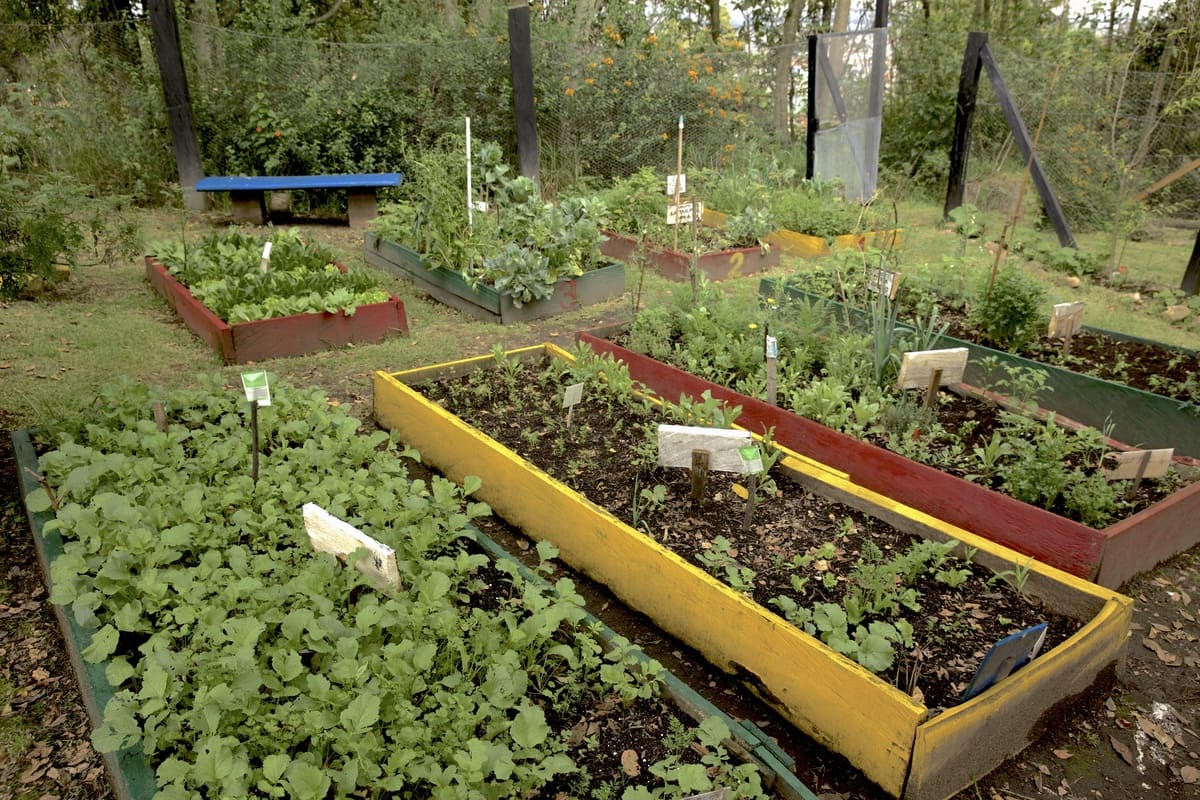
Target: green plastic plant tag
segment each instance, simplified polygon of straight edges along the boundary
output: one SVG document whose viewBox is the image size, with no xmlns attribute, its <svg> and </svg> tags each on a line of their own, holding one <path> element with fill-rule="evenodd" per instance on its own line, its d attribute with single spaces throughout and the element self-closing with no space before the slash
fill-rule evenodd
<svg viewBox="0 0 1200 800">
<path fill-rule="evenodd" d="M 256 402 L 259 407 L 271 405 L 270 391 L 267 371 L 255 371 L 240 374 L 247 401 Z"/>
<path fill-rule="evenodd" d="M 742 460 L 746 474 L 759 474 L 764 471 L 761 453 L 757 445 L 750 445 L 737 449 Z"/>
</svg>

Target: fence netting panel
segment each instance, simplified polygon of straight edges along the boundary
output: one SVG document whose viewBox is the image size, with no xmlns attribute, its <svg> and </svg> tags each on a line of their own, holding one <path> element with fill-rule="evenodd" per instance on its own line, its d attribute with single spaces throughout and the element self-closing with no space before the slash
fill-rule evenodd
<svg viewBox="0 0 1200 800">
<path fill-rule="evenodd" d="M 1030 135 L 1039 161 L 1072 229 L 1082 233 L 1116 226 L 1127 233 L 1139 227 L 1139 217 L 1147 211 L 1164 218 L 1200 219 L 1200 169 L 1186 170 L 1200 159 L 1200 130 L 1193 112 L 1180 112 L 1180 100 L 1187 92 L 1187 73 L 1135 70 L 1128 58 L 1098 58 L 1096 53 L 1085 53 L 1077 60 L 1047 61 L 1021 49 L 993 41 L 988 44 Z M 1000 110 L 986 73 L 982 75 L 972 136 L 966 200 L 984 208 L 1006 212 L 1015 211 L 1026 167 Z M 1023 210 L 1037 212 L 1037 195 L 1028 188 Z M 1183 173 L 1161 188 L 1143 196 L 1145 190 L 1178 172 Z"/>
<path fill-rule="evenodd" d="M 817 121 L 813 158 L 813 176 L 824 180 L 840 180 L 844 187 L 844 198 L 864 203 L 871 199 L 877 187 L 886 50 L 886 29 L 879 28 L 846 33 L 823 34 L 816 37 L 815 102 L 812 116 Z"/>
</svg>

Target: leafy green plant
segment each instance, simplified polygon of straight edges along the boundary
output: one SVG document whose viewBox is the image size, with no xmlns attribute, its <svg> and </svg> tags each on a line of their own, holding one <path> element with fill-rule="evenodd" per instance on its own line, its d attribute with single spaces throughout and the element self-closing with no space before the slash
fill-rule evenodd
<svg viewBox="0 0 1200 800">
<path fill-rule="evenodd" d="M 155 763 L 158 792 L 165 798 L 199 795 L 349 798 L 367 791 L 412 792 L 425 796 L 529 797 L 550 780 L 577 772 L 566 741 L 551 728 L 553 718 L 574 719 L 606 697 L 631 704 L 659 694 L 661 665 L 638 657 L 629 642 L 615 639 L 607 650 L 583 623 L 583 601 L 567 578 L 549 586 L 511 561 L 492 562 L 469 545 L 471 519 L 489 511 L 468 497 L 481 483 L 468 476 L 462 489 L 439 477 L 413 479 L 403 457 L 417 458 L 383 431 L 359 435 L 360 424 L 316 391 L 274 386 L 272 406 L 259 416 L 263 464 L 257 484 L 248 475 L 247 405 L 214 375 L 198 390 L 167 393 L 127 381 L 103 390 L 88 425 L 59 432 L 39 466 L 58 498 L 57 516 L 46 527 L 63 535 L 64 553 L 53 562 L 54 602 L 64 606 L 91 633 L 84 660 L 101 664 L 115 691 L 92 741 L 104 753 L 136 744 Z M 299 513 L 304 502 L 315 502 L 394 549 L 403 592 L 382 592 L 363 574 L 311 549 Z M 757 798 L 756 777 L 720 756 L 704 767 Z M 146 417 L 151 398 L 163 401 L 169 423 L 163 431 Z M 547 575 L 554 549 L 539 544 L 537 574 Z M 31 508 L 48 508 L 47 494 L 30 495 Z"/>
<path fill-rule="evenodd" d="M 593 197 L 567 197 L 556 204 L 542 201 L 531 178 L 512 175 L 499 146 L 492 142 L 478 143 L 473 154 L 476 201 L 484 204 L 469 213 L 466 204 L 466 174 L 462 163 L 466 140 L 458 135 L 445 135 L 433 147 L 414 148 L 408 155 L 409 170 L 393 202 L 384 206 L 371 226 L 380 236 L 397 241 L 417 251 L 428 265 L 456 270 L 471 287 L 489 286 L 509 296 L 517 307 L 550 296 L 561 279 L 575 277 L 606 263 L 599 251 L 601 236 L 598 220 L 604 216 L 603 205 Z"/>
<path fill-rule="evenodd" d="M 171 274 L 187 287 L 194 297 L 221 319 L 233 323 L 315 312 L 354 314 L 358 306 L 387 301 L 391 295 L 377 287 L 373 279 L 364 273 L 344 271 L 333 263 L 331 251 L 304 241 L 297 229 L 275 231 L 269 237 L 256 237 L 235 228 L 205 236 L 199 243 L 176 242 L 159 244 L 154 247 L 155 256 Z M 271 241 L 270 269 L 264 272 L 260 268 L 264 246 Z"/>
<path fill-rule="evenodd" d="M 990 288 L 982 292 L 970 312 L 970 320 L 978 327 L 983 338 L 1001 349 L 1015 351 L 1038 335 L 1043 315 L 1042 309 L 1045 293 L 1040 285 L 1018 268 L 1006 267 L 997 274 Z"/>
<path fill-rule="evenodd" d="M 709 543 L 709 547 L 697 553 L 696 558 L 710 574 L 719 577 L 736 591 L 746 593 L 752 591 L 756 575 L 755 571 L 738 563 L 736 559 L 736 551 L 731 542 L 724 536 L 718 535 Z"/>
</svg>

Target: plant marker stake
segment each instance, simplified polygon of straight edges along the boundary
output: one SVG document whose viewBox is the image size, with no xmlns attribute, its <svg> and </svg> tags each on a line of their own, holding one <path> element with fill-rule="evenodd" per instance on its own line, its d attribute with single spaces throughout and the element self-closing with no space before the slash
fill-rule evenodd
<svg viewBox="0 0 1200 800">
<path fill-rule="evenodd" d="M 757 475 L 763 471 L 762 455 L 757 445 L 752 444 L 739 448 L 738 452 L 742 462 L 742 466 L 749 477 L 747 484 L 747 491 L 742 528 L 742 533 L 749 533 L 752 523 L 756 505 Z"/>
<path fill-rule="evenodd" d="M 692 451 L 691 456 L 691 496 L 694 502 L 700 502 L 704 499 L 709 467 L 709 451 L 697 449 Z"/>
<path fill-rule="evenodd" d="M 468 230 L 473 226 L 473 203 L 472 180 L 471 147 L 471 137 L 470 118 L 468 115 L 465 119 L 466 161 L 466 199 L 468 223 Z"/>
<path fill-rule="evenodd" d="M 767 383 L 766 390 L 767 394 L 766 401 L 772 405 L 777 405 L 777 366 L 778 344 L 776 338 L 768 335 L 765 339 L 766 373 Z"/>
<path fill-rule="evenodd" d="M 252 454 L 251 477 L 255 484 L 257 483 L 259 468 L 258 406 L 267 406 L 271 405 L 269 381 L 266 371 L 255 371 L 240 374 L 246 398 L 251 405 L 250 411 L 252 439 Z"/>
<path fill-rule="evenodd" d="M 581 402 L 584 383 L 580 382 L 566 387 L 563 398 L 563 407 L 567 408 L 566 427 L 568 431 L 571 429 L 573 410 L 575 406 Z"/>
<path fill-rule="evenodd" d="M 755 509 L 756 501 L 757 475 L 754 473 L 750 473 L 747 486 L 747 497 L 745 503 L 744 514 L 741 531 L 746 534 L 750 531 Z"/>
<path fill-rule="evenodd" d="M 166 432 L 168 428 L 166 414 L 164 405 L 162 401 L 156 399 L 151 406 L 157 429 L 161 432 Z"/>
<path fill-rule="evenodd" d="M 251 473 L 252 481 L 256 484 L 258 479 L 259 467 L 259 441 L 258 418 L 258 401 L 250 401 L 250 408 L 252 439 L 252 462 Z"/>
<path fill-rule="evenodd" d="M 931 408 L 938 393 L 942 378 L 942 369 L 934 369 L 931 374 L 929 383 L 924 401 L 924 407 Z"/>
<path fill-rule="evenodd" d="M 270 258 L 272 247 L 272 242 L 268 241 L 264 245 L 259 267 L 261 273 L 265 273 L 269 271 L 270 267 Z"/>
<path fill-rule="evenodd" d="M 678 251 L 678 238 L 680 193 L 681 189 L 682 161 L 684 118 L 682 114 L 679 116 L 678 129 L 677 162 L 676 177 L 674 199 L 674 203 L 676 207 L 676 223 L 674 230 L 673 249 Z"/>
<path fill-rule="evenodd" d="M 1151 460 L 1152 454 L 1151 450 L 1145 450 L 1142 454 L 1134 480 L 1127 492 L 1127 498 L 1132 500 L 1139 489 Z"/>
<path fill-rule="evenodd" d="M 1048 334 L 1052 337 L 1057 337 L 1063 340 L 1062 354 L 1067 357 L 1070 353 L 1073 334 L 1081 328 L 1084 304 L 1079 302 L 1061 303 L 1053 306 Z"/>
</svg>

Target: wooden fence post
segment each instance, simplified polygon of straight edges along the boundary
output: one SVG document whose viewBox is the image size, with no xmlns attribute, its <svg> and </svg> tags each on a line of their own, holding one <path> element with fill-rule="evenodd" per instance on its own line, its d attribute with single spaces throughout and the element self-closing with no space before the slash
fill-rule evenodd
<svg viewBox="0 0 1200 800">
<path fill-rule="evenodd" d="M 155 52 L 160 74 L 168 116 L 179 180 L 182 190 L 184 207 L 190 210 L 204 210 L 205 198 L 195 190 L 196 183 L 203 175 L 194 125 L 189 91 L 180 46 L 177 18 L 173 0 L 148 0 L 147 7 L 150 17 Z"/>
</svg>

